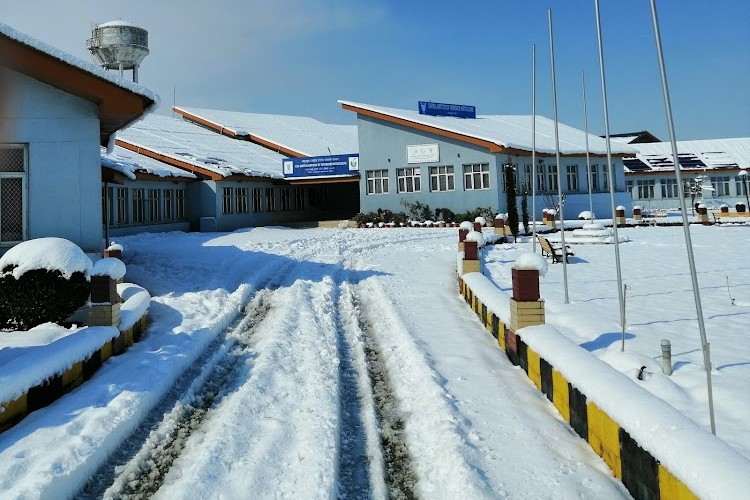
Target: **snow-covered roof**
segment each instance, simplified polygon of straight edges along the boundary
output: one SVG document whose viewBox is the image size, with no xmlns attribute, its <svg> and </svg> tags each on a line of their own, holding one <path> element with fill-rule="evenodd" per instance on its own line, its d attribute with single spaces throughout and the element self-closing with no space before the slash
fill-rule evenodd
<svg viewBox="0 0 750 500">
<path fill-rule="evenodd" d="M 406 110 L 340 100 L 339 103 L 346 108 L 356 112 L 362 110 L 452 133 L 494 144 L 498 147 L 526 151 L 532 151 L 532 115 L 477 115 L 477 119 L 467 119 L 419 114 L 418 110 Z M 586 154 L 586 135 L 584 131 L 559 123 L 558 134 L 561 154 L 569 155 Z M 556 151 L 554 137 L 554 121 L 537 114 L 536 121 L 536 152 L 554 154 Z M 606 154 L 606 141 L 596 135 L 588 134 L 589 150 L 592 154 Z M 612 154 L 632 153 L 636 150 L 627 145 L 612 144 Z"/>
<path fill-rule="evenodd" d="M 628 144 L 632 141 L 638 137 L 638 135 L 633 135 L 629 136 L 616 136 L 618 137 L 610 136 L 610 138 L 611 142 L 615 143 L 624 144 Z"/>
<path fill-rule="evenodd" d="M 102 166 L 121 173 L 131 180 L 135 180 L 137 171 L 161 177 L 171 177 L 198 178 L 195 174 L 186 170 L 171 166 L 163 162 L 124 148 L 120 146 L 115 146 L 112 152 L 108 154 L 104 148 L 101 156 Z"/>
<path fill-rule="evenodd" d="M 232 139 L 181 119 L 152 114 L 127 128 L 117 132 L 117 145 L 127 143 L 130 147 L 139 148 L 164 156 L 165 161 L 173 160 L 187 167 L 194 167 L 196 172 L 204 173 L 216 179 L 233 175 L 242 175 L 275 178 L 283 178 L 281 161 L 285 156 L 253 143 Z"/>
<path fill-rule="evenodd" d="M 135 24 L 131 22 L 123 20 L 113 20 L 115 21 L 111 21 L 96 25 L 98 26 L 96 27 L 114 27 L 119 26 L 136 27 L 140 27 Z"/>
<path fill-rule="evenodd" d="M 736 138 L 701 140 L 677 141 L 677 147 L 680 163 L 683 169 L 688 168 L 695 169 L 750 168 L 750 137 Z M 639 152 L 633 157 L 641 162 L 643 166 L 634 160 L 626 161 L 626 171 L 636 171 L 651 170 L 655 171 L 668 170 L 674 170 L 671 142 L 656 142 L 648 143 L 631 144 L 630 147 L 634 148 Z"/>
<path fill-rule="evenodd" d="M 188 107 L 175 107 L 174 111 L 191 120 L 197 118 L 207 121 L 209 126 L 214 126 L 218 130 L 227 130 L 239 136 L 249 136 L 250 140 L 267 143 L 272 147 L 277 146 L 282 150 L 298 153 L 297 156 L 318 156 L 334 154 L 348 154 L 358 152 L 357 125 L 328 124 L 309 117 L 229 111 L 216 110 Z"/>
<path fill-rule="evenodd" d="M 102 79 L 106 80 L 120 87 L 147 98 L 155 103 L 152 108 L 159 103 L 159 96 L 145 87 L 120 76 L 116 72 L 108 71 L 93 63 L 78 58 L 70 54 L 32 37 L 16 30 L 7 25 L 0 22 L 0 34 L 8 38 L 21 43 L 55 58 L 71 66 L 75 67 Z"/>
</svg>

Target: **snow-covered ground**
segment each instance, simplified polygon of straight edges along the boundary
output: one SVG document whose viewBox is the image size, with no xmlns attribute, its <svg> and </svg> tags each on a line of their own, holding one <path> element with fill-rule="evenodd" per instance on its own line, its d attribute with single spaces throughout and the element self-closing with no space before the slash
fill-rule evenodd
<svg viewBox="0 0 750 500">
<path fill-rule="evenodd" d="M 152 295 L 151 323 L 143 339 L 124 354 L 109 360 L 89 382 L 0 435 L 0 494 L 10 498 L 116 497 L 125 494 L 153 494 L 165 498 L 301 498 L 416 496 L 427 498 L 617 498 L 629 495 L 587 444 L 569 429 L 552 405 L 506 357 L 456 292 L 456 229 L 309 229 L 260 228 L 227 234 L 146 234 L 122 238 L 128 280 L 144 286 Z M 627 374 L 636 362 L 653 374 L 644 385 L 705 426 L 708 420 L 699 343 L 680 228 L 622 229 L 631 241 L 622 245 L 625 282 L 629 285 L 626 355 L 620 353 L 612 245 L 576 245 L 576 262 L 568 267 L 572 305 L 562 304 L 561 265 L 555 264 L 541 281 L 548 322 Z M 750 270 L 740 257 L 750 238 L 750 226 L 695 227 L 696 251 L 713 360 L 718 435 L 744 454 L 749 455 L 747 386 L 750 381 L 750 340 L 744 334 L 750 319 Z M 497 246 L 486 252 L 488 274 L 503 288 L 509 287 L 509 265 L 530 243 Z M 660 339 L 671 339 L 676 373 L 670 378 L 657 376 Z M 729 303 L 726 275 L 736 304 Z"/>
</svg>

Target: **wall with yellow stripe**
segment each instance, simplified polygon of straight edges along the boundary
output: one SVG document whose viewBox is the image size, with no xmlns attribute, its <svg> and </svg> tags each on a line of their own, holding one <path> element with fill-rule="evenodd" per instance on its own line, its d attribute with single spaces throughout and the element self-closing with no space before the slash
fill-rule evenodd
<svg viewBox="0 0 750 500">
<path fill-rule="evenodd" d="M 638 445 L 624 429 L 567 380 L 564 375 L 523 342 L 522 335 L 514 333 L 499 319 L 498 315 L 483 304 L 463 278 L 459 276 L 459 290 L 472 309 L 497 341 L 498 345 L 515 365 L 522 367 L 536 387 L 551 401 L 571 427 L 579 436 L 588 442 L 591 447 L 604 461 L 636 500 L 673 499 L 680 500 L 699 498 L 687 486 L 670 472 L 668 464 L 662 464 Z"/>
<path fill-rule="evenodd" d="M 77 362 L 61 373 L 52 374 L 49 378 L 39 385 L 29 388 L 24 394 L 12 401 L 6 402 L 0 402 L 0 406 L 5 410 L 0 413 L 0 432 L 8 429 L 20 421 L 27 415 L 34 411 L 50 404 L 63 395 L 73 390 L 91 377 L 101 366 L 110 357 L 122 354 L 131 346 L 140 340 L 147 327 L 148 317 L 146 313 L 130 327 L 120 331 L 119 335 L 107 342 L 86 358 Z"/>
</svg>

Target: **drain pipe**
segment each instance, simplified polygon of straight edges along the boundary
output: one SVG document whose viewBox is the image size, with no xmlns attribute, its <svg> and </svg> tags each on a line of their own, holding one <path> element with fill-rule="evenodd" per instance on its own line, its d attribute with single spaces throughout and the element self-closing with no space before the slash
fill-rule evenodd
<svg viewBox="0 0 750 500">
<path fill-rule="evenodd" d="M 662 362 L 662 368 L 664 375 L 671 376 L 673 372 L 672 366 L 671 355 L 671 342 L 667 339 L 661 340 Z"/>
</svg>

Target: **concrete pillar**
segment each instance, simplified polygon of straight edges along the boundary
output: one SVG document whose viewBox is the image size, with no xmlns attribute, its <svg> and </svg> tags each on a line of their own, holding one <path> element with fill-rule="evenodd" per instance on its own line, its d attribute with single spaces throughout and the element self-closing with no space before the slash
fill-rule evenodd
<svg viewBox="0 0 750 500">
<path fill-rule="evenodd" d="M 119 326 L 120 322 L 120 313 L 121 299 L 116 290 L 117 281 L 109 276 L 91 276 L 91 306 L 88 313 L 88 326 Z"/>
<path fill-rule="evenodd" d="M 615 222 L 618 226 L 618 227 L 626 224 L 625 211 L 625 210 L 624 206 L 620 206 L 616 207 L 616 215 Z"/>
<path fill-rule="evenodd" d="M 555 221 L 556 211 L 553 209 L 549 209 L 545 212 L 543 212 L 545 226 L 546 225 L 550 227 L 555 227 Z"/>
<path fill-rule="evenodd" d="M 464 248 L 463 269 L 463 274 L 480 271 L 480 267 L 478 257 L 478 246 L 476 241 L 464 241 L 463 244 Z"/>
<path fill-rule="evenodd" d="M 469 231 L 466 229 L 459 228 L 458 237 L 458 250 L 459 252 L 464 251 L 464 241 Z"/>
<path fill-rule="evenodd" d="M 703 224 L 708 224 L 709 222 L 706 205 L 701 203 L 702 204 L 698 204 L 696 211 L 697 215 L 697 221 Z"/>
<path fill-rule="evenodd" d="M 496 234 L 505 235 L 505 223 L 504 219 L 500 218 L 496 218 L 495 220 L 494 227 L 494 233 Z"/>
<path fill-rule="evenodd" d="M 473 230 L 481 233 L 482 231 L 482 225 L 480 222 L 476 222 L 476 220 L 473 224 Z"/>
<path fill-rule="evenodd" d="M 539 271 L 535 269 L 518 269 L 512 268 L 512 296 L 510 301 L 511 317 L 510 329 L 514 332 L 523 327 L 545 324 L 544 300 L 540 298 L 539 291 Z"/>
</svg>

